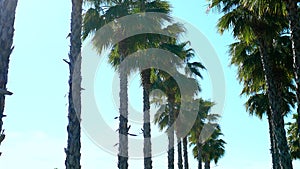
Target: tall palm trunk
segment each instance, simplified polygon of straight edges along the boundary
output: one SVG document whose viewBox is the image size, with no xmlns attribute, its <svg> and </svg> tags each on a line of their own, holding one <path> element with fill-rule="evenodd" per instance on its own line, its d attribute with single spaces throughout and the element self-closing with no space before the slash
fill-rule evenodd
<svg viewBox="0 0 300 169">
<path fill-rule="evenodd" d="M 5 117 L 4 113 L 5 101 L 5 95 L 11 95 L 12 93 L 8 91 L 7 90 L 6 86 L 8 78 L 9 60 L 11 54 L 13 50 L 12 44 L 13 44 L 14 27 L 15 15 L 16 8 L 18 0 L 0 0 L 0 133 L 1 131 L 0 138 L 0 145 L 4 138 L 5 136 L 3 132 L 3 119 L 1 118 Z"/>
<path fill-rule="evenodd" d="M 168 96 L 168 103 L 169 107 L 168 118 L 168 151 L 168 169 L 174 169 L 174 127 L 171 127 L 174 122 L 174 111 L 175 95 L 171 93 Z"/>
<path fill-rule="evenodd" d="M 289 18 L 290 31 L 291 33 L 292 49 L 294 61 L 295 75 L 296 79 L 297 91 L 297 104 L 298 108 L 297 109 L 298 117 L 297 121 L 298 125 L 298 136 L 300 133 L 300 87 L 300 20 L 299 11 L 297 5 L 297 1 L 293 0 L 284 0 L 286 4 L 287 9 Z"/>
<path fill-rule="evenodd" d="M 150 69 L 147 69 L 142 71 L 142 76 L 143 94 L 143 105 L 144 121 L 143 126 L 144 132 L 143 130 L 144 140 L 144 146 L 143 150 L 144 154 L 144 169 L 152 169 L 152 159 L 151 140 L 151 133 L 150 114 L 150 102 L 149 98 L 150 88 Z"/>
<path fill-rule="evenodd" d="M 183 149 L 184 163 L 184 169 L 189 169 L 188 157 L 187 144 L 187 137 L 186 135 L 183 139 Z"/>
<path fill-rule="evenodd" d="M 205 160 L 204 168 L 206 169 L 210 169 L 210 161 L 209 160 Z"/>
<path fill-rule="evenodd" d="M 279 153 L 279 160 L 281 168 L 282 169 L 293 169 L 292 165 L 291 156 L 289 152 L 289 149 L 287 144 L 286 133 L 284 126 L 284 122 L 283 115 L 284 117 L 284 112 L 282 109 L 283 105 L 282 94 L 282 84 L 276 80 L 275 76 L 276 76 L 272 70 L 272 66 L 274 66 L 273 59 L 271 59 L 269 53 L 268 49 L 270 49 L 268 45 L 266 44 L 266 40 L 262 38 L 267 36 L 260 36 L 262 35 L 258 36 L 260 45 L 259 48 L 264 71 L 266 80 L 268 96 L 269 104 L 270 102 L 271 114 L 272 120 L 271 120 L 274 133 L 274 135 Z"/>
<path fill-rule="evenodd" d="M 124 71 L 125 67 L 120 66 L 120 73 L 119 71 L 120 77 L 120 91 L 119 95 L 120 99 L 120 106 L 119 113 L 120 111 L 119 120 L 119 145 L 118 164 L 118 168 L 121 169 L 127 169 L 128 167 L 128 129 L 129 131 L 128 124 L 128 88 L 127 90 L 128 79 L 126 71 L 125 70 Z M 121 59 L 122 61 L 122 56 Z"/>
<path fill-rule="evenodd" d="M 183 169 L 183 165 L 182 152 L 182 144 L 180 136 L 177 136 L 177 147 L 178 151 L 177 149 L 178 153 L 178 169 Z"/>
<path fill-rule="evenodd" d="M 202 169 L 202 145 L 198 140 L 197 143 L 197 147 L 198 157 L 197 155 L 198 163 L 198 169 Z"/>
<path fill-rule="evenodd" d="M 66 150 L 65 148 L 66 158 L 65 163 L 66 169 L 81 169 L 80 163 L 81 153 L 80 155 L 81 144 L 80 139 L 81 135 L 80 131 L 81 103 L 81 43 L 82 18 L 82 0 L 72 0 L 71 26 L 70 42 L 71 44 L 70 46 L 69 61 L 70 59 L 69 66 L 70 75 L 69 80 L 69 93 L 68 100 L 69 98 L 68 119 L 68 124 L 67 128 L 68 136 L 68 144 Z"/>
<path fill-rule="evenodd" d="M 271 111 L 272 110 L 268 109 L 267 114 L 269 126 L 269 131 L 271 147 L 270 149 L 272 157 L 272 159 L 273 169 L 280 169 L 280 167 L 278 155 L 279 155 L 278 153 L 278 149 L 276 145 L 277 144 L 274 135 L 272 123 Z"/>
<path fill-rule="evenodd" d="M 144 146 L 143 150 L 144 156 L 144 169 L 152 169 L 152 162 L 151 135 L 150 113 L 150 101 L 149 97 L 150 91 L 150 69 L 146 69 L 141 72 L 142 76 L 143 94 L 143 121 L 144 119 L 143 126 Z M 140 3 L 140 8 L 141 12 L 144 12 L 146 8 L 146 6 L 147 0 L 141 0 Z"/>
</svg>

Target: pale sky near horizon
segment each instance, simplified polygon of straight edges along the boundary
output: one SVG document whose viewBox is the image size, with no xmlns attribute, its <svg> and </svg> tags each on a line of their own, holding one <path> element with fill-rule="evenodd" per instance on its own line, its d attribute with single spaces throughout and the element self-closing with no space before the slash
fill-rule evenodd
<svg viewBox="0 0 300 169">
<path fill-rule="evenodd" d="M 47 0 L 20 0 L 18 4 L 15 25 L 14 50 L 10 60 L 8 89 L 15 94 L 7 97 L 5 111 L 4 127 L 7 136 L 0 149 L 3 153 L 0 159 L 0 167 L 6 169 L 15 169 L 19 168 L 32 169 L 43 169 L 64 168 L 65 152 L 67 133 L 66 129 L 67 117 L 68 67 L 62 60 L 68 57 L 69 47 L 69 41 L 66 37 L 70 31 L 70 23 L 71 1 Z M 262 169 L 271 168 L 271 158 L 267 119 L 260 120 L 256 117 L 249 116 L 243 105 L 246 98 L 238 96 L 242 88 L 236 79 L 236 69 L 229 66 L 229 57 L 227 51 L 227 46 L 234 41 L 228 32 L 221 36 L 217 33 L 216 22 L 220 15 L 210 13 L 206 15 L 207 1 L 203 0 L 172 0 L 173 15 L 190 23 L 206 36 L 215 50 L 221 62 L 226 82 L 226 99 L 224 110 L 222 114 L 221 125 L 224 136 L 226 151 L 225 156 L 221 158 L 217 166 L 213 162 L 211 165 L 213 169 Z M 82 169 L 117 168 L 117 158 L 99 147 L 83 132 L 82 137 Z M 108 105 L 105 111 L 111 113 L 108 118 L 117 116 L 117 109 L 112 97 L 98 97 L 97 100 L 102 104 Z M 153 169 L 167 169 L 167 154 L 164 153 L 153 158 Z M 134 100 L 142 95 L 134 93 L 141 90 L 138 83 L 138 78 L 133 77 L 132 83 L 129 87 L 129 99 Z M 209 97 L 209 76 L 207 72 L 203 72 L 205 76 L 201 83 L 204 96 Z M 108 81 L 112 81 L 113 69 L 107 65 L 98 70 L 100 76 L 102 68 L 107 71 L 103 77 Z M 128 168 L 143 168 L 143 160 L 130 159 Z M 197 168 L 197 163 L 189 153 L 190 169 Z M 294 169 L 300 168 L 300 161 L 298 160 L 294 162 Z M 112 128 L 117 126 L 117 120 L 110 124 Z M 138 110 L 141 105 L 135 105 Z M 152 125 L 154 131 L 157 126 Z"/>
</svg>

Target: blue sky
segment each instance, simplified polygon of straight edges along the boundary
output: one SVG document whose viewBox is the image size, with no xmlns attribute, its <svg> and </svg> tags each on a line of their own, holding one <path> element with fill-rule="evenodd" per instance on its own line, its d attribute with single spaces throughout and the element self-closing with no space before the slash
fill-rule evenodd
<svg viewBox="0 0 300 169">
<path fill-rule="evenodd" d="M 15 92 L 13 96 L 7 97 L 5 112 L 8 115 L 4 122 L 7 136 L 0 149 L 3 153 L 0 159 L 0 167 L 7 169 L 23 168 L 40 169 L 52 169 L 56 167 L 60 169 L 64 168 L 65 155 L 63 150 L 66 146 L 67 102 L 66 94 L 68 93 L 68 65 L 61 60 L 68 57 L 69 41 L 66 37 L 70 30 L 70 21 L 71 1 L 45 0 L 26 0 L 18 3 L 15 27 L 14 50 L 10 61 L 8 90 Z M 213 163 L 211 168 L 220 169 L 260 169 L 271 168 L 271 157 L 269 151 L 269 142 L 268 127 L 266 119 L 260 120 L 258 118 L 249 116 L 243 106 L 245 98 L 239 96 L 241 87 L 236 79 L 236 69 L 229 66 L 229 57 L 227 51 L 227 47 L 233 40 L 228 32 L 222 36 L 218 34 L 215 26 L 219 15 L 213 14 L 206 14 L 207 2 L 203 0 L 199 1 L 189 0 L 172 0 L 173 15 L 192 24 L 202 32 L 208 39 L 218 55 L 223 69 L 226 81 L 226 101 L 221 122 L 224 138 L 227 143 L 225 156 L 219 162 L 217 167 Z M 107 168 L 117 168 L 117 158 L 97 146 L 84 132 L 82 138 L 82 169 Z M 104 110 L 112 113 L 104 118 L 110 123 L 111 128 L 116 128 L 117 122 L 110 119 L 117 115 L 117 107 L 114 102 L 113 98 L 107 98 L 99 94 L 96 99 L 100 106 L 107 105 Z M 129 100 L 141 99 L 138 76 L 132 76 L 132 82 L 129 88 Z M 113 70 L 108 64 L 98 69 L 98 74 L 108 82 L 112 81 Z M 167 168 L 167 153 L 153 158 L 153 165 L 155 169 Z M 204 98 L 210 96 L 209 73 L 204 73 L 206 77 L 201 81 Z M 142 168 L 143 160 L 129 160 L 129 168 Z M 196 168 L 197 162 L 190 156 L 190 168 Z M 294 161 L 294 168 L 300 168 L 300 161 Z M 133 102 L 133 108 L 141 109 L 141 105 Z M 102 68 L 106 73 L 101 73 Z"/>
</svg>

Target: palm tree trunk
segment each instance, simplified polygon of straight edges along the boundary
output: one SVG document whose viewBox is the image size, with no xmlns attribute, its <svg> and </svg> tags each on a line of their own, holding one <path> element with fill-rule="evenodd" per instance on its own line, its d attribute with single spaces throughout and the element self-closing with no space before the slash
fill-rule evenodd
<svg viewBox="0 0 300 169">
<path fill-rule="evenodd" d="M 178 135 L 177 138 L 178 141 L 177 142 L 178 156 L 178 169 L 183 169 L 183 165 L 182 152 L 182 144 L 181 139 Z"/>
<path fill-rule="evenodd" d="M 280 169 L 280 167 L 278 155 L 279 155 L 278 152 L 278 148 L 276 146 L 276 140 L 274 136 L 273 128 L 272 123 L 271 111 L 270 108 L 267 112 L 269 126 L 269 130 L 270 138 L 271 147 L 270 152 L 271 150 L 272 159 L 273 169 Z"/>
<path fill-rule="evenodd" d="M 206 160 L 205 161 L 204 168 L 206 169 L 210 169 L 210 161 Z"/>
<path fill-rule="evenodd" d="M 197 144 L 198 158 L 197 156 L 198 162 L 198 169 L 202 169 L 202 146 L 200 142 L 198 140 Z"/>
<path fill-rule="evenodd" d="M 263 65 L 263 69 L 264 69 L 267 87 L 268 97 L 270 105 L 271 110 L 272 118 L 271 122 L 273 123 L 272 128 L 273 126 L 274 135 L 277 145 L 279 153 L 279 159 L 280 165 L 282 169 L 293 169 L 292 164 L 291 157 L 287 143 L 286 134 L 284 126 L 284 122 L 283 115 L 284 117 L 284 112 L 282 109 L 283 105 L 282 94 L 282 85 L 280 82 L 276 81 L 274 76 L 276 76 L 277 75 L 272 72 L 272 65 L 275 65 L 274 64 L 269 54 L 268 49 L 270 49 L 266 43 L 265 39 L 260 38 L 259 40 L 260 44 L 259 48 Z M 260 37 L 266 37 L 264 36 L 257 36 Z"/>
<path fill-rule="evenodd" d="M 80 73 L 81 67 L 81 43 L 82 9 L 82 0 L 72 0 L 71 26 L 70 42 L 71 44 L 70 46 L 69 61 L 70 59 L 69 66 L 70 75 L 69 80 L 69 93 L 68 100 L 69 98 L 68 119 L 67 133 L 68 132 L 67 148 L 65 149 L 66 157 L 65 163 L 66 169 L 81 169 L 80 162 L 81 155 L 80 152 L 81 144 L 80 140 L 81 134 L 80 134 L 81 100 L 81 71 Z"/>
<path fill-rule="evenodd" d="M 143 101 L 144 121 L 143 126 L 144 132 L 143 130 L 144 140 L 144 150 L 143 148 L 144 154 L 144 169 L 152 169 L 152 162 L 151 137 L 151 133 L 150 114 L 150 102 L 149 98 L 150 88 L 150 69 L 147 69 L 142 71 L 142 75 L 143 93 Z"/>
<path fill-rule="evenodd" d="M 273 121 L 274 126 L 273 127 L 276 146 L 276 147 L 278 150 L 279 157 L 279 161 L 281 168 L 282 169 L 293 169 L 291 157 L 287 143 L 286 134 L 286 132 L 284 126 L 284 120 L 282 115 L 275 114 L 274 116 L 273 114 L 274 122 Z"/>
<path fill-rule="evenodd" d="M 120 99 L 120 105 L 119 114 L 120 112 L 119 119 L 119 145 L 118 164 L 118 168 L 121 169 L 128 169 L 128 91 L 127 87 L 128 81 L 127 73 L 125 72 L 124 67 L 120 66 L 120 73 L 119 71 L 120 79 L 120 91 L 119 95 Z"/>
<path fill-rule="evenodd" d="M 184 169 L 189 169 L 188 157 L 187 144 L 187 137 L 186 135 L 183 139 L 183 149 L 184 163 Z"/>
<path fill-rule="evenodd" d="M 293 0 L 284 0 L 286 4 L 287 9 L 289 18 L 290 31 L 291 33 L 292 49 L 294 61 L 295 75 L 296 79 L 297 91 L 297 109 L 298 117 L 297 121 L 298 125 L 298 136 L 300 133 L 300 19 L 299 12 L 297 4 L 297 1 Z"/>
<path fill-rule="evenodd" d="M 0 135 L 3 139 L 1 139 L 0 143 L 0 145 L 3 140 L 5 135 L 4 136 L 3 129 L 3 119 L 1 118 L 5 117 L 4 113 L 5 101 L 5 95 L 11 95 L 12 93 L 8 91 L 7 91 L 6 87 L 8 78 L 9 60 L 11 54 L 13 50 L 12 44 L 13 44 L 14 29 L 14 25 L 16 8 L 18 0 L 0 0 L 0 88 L 2 92 L 0 94 L 0 130 L 1 134 Z"/>
<path fill-rule="evenodd" d="M 172 126 L 174 122 L 174 112 L 173 108 L 175 101 L 175 95 L 171 93 L 168 96 L 168 104 L 169 108 L 168 117 L 168 150 L 168 169 L 174 169 L 174 125 L 172 128 Z"/>
</svg>

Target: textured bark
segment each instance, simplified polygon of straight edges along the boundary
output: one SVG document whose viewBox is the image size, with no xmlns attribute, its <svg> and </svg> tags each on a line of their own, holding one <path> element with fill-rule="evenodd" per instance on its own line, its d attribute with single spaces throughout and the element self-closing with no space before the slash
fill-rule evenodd
<svg viewBox="0 0 300 169">
<path fill-rule="evenodd" d="M 207 161 L 206 159 L 204 166 L 205 169 L 210 169 L 210 161 Z"/>
<path fill-rule="evenodd" d="M 82 0 L 72 0 L 71 26 L 70 42 L 71 44 L 70 46 L 69 61 L 70 59 L 69 66 L 70 75 L 69 80 L 69 93 L 68 97 L 69 101 L 68 114 L 68 122 L 67 131 L 68 133 L 67 148 L 65 149 L 66 157 L 65 163 L 66 169 L 81 169 L 80 163 L 81 153 L 80 155 L 81 144 L 80 139 L 81 135 L 80 131 L 81 103 L 81 34 L 82 16 L 81 18 L 82 12 Z"/>
<path fill-rule="evenodd" d="M 197 142 L 197 146 L 198 156 L 197 155 L 198 163 L 198 169 L 202 169 L 202 144 L 199 142 Z"/>
<path fill-rule="evenodd" d="M 292 45 L 292 49 L 294 61 L 295 75 L 296 79 L 297 93 L 297 107 L 298 118 L 299 116 L 300 117 L 300 18 L 297 5 L 297 1 L 293 0 L 285 0 L 286 5 L 288 13 L 289 19 L 290 30 L 291 36 Z M 298 134 L 300 134 L 300 118 L 296 121 L 298 122 Z"/>
<path fill-rule="evenodd" d="M 272 161 L 273 167 L 271 168 L 276 169 L 280 169 L 280 167 L 278 155 L 279 155 L 278 153 L 278 149 L 276 145 L 277 144 L 276 141 L 273 130 L 271 112 L 270 108 L 267 112 L 269 127 L 269 131 L 271 147 L 270 150 L 272 157 Z"/>
<path fill-rule="evenodd" d="M 144 140 L 144 146 L 143 150 L 144 154 L 144 169 L 152 169 L 152 162 L 151 137 L 151 133 L 150 114 L 150 102 L 149 98 L 150 88 L 150 69 L 147 69 L 142 71 L 142 75 L 143 93 L 143 105 L 144 121 L 143 126 L 144 132 L 143 130 Z"/>
<path fill-rule="evenodd" d="M 120 100 L 120 106 L 119 113 L 120 111 L 119 122 L 119 145 L 118 164 L 118 168 L 121 169 L 127 169 L 128 167 L 128 129 L 129 131 L 128 124 L 128 94 L 127 90 L 128 91 L 127 87 L 128 81 L 127 73 L 124 71 L 124 67 L 120 67 L 120 73 L 119 71 L 120 77 L 120 94 L 119 92 Z"/>
<path fill-rule="evenodd" d="M 178 169 L 183 169 L 183 165 L 182 152 L 182 144 L 181 139 L 178 135 L 177 137 L 177 147 L 178 151 L 177 149 L 178 153 Z"/>
<path fill-rule="evenodd" d="M 277 75 L 272 71 L 272 67 L 274 64 L 271 58 L 270 57 L 268 49 L 270 49 L 265 40 L 261 38 L 259 38 L 259 42 L 260 44 L 259 48 L 263 65 L 263 70 L 264 68 L 266 82 L 267 86 L 268 98 L 270 105 L 272 121 L 272 125 L 277 146 L 279 154 L 279 160 L 281 169 L 293 169 L 292 165 L 291 156 L 289 152 L 288 143 L 287 145 L 286 132 L 284 126 L 284 122 L 283 115 L 284 117 L 284 112 L 282 109 L 283 105 L 282 88 L 283 88 L 282 84 L 278 81 L 277 82 L 275 76 Z M 260 37 L 266 37 L 264 36 L 257 36 Z"/>
<path fill-rule="evenodd" d="M 184 163 L 184 169 L 189 169 L 188 155 L 187 146 L 187 136 L 183 138 L 183 149 Z"/>
<path fill-rule="evenodd" d="M 10 93 L 12 92 L 8 92 L 6 88 L 7 83 L 8 79 L 9 59 L 13 49 L 12 45 L 13 43 L 14 28 L 15 14 L 17 4 L 18 0 L 0 0 L 0 88 L 2 91 L 0 95 L 0 135 L 3 139 L 1 139 L 0 144 L 3 141 L 5 136 L 3 132 L 3 117 L 5 117 L 4 113 L 5 101 L 5 95 L 10 95 Z"/>
<path fill-rule="evenodd" d="M 168 117 L 168 133 L 167 131 L 168 137 L 168 169 L 174 169 L 174 127 L 172 127 L 172 126 L 174 122 L 174 113 L 173 106 L 175 102 L 175 95 L 171 93 L 168 96 L 168 104 L 169 108 Z"/>
</svg>

